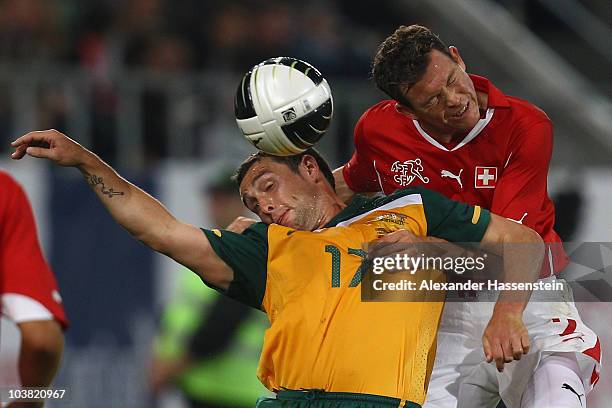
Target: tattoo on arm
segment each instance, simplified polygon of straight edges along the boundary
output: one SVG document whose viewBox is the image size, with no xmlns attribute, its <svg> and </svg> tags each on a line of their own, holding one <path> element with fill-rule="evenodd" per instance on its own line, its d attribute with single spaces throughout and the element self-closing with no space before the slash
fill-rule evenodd
<svg viewBox="0 0 612 408">
<path fill-rule="evenodd" d="M 120 195 L 124 195 L 124 192 L 120 191 L 115 191 L 112 187 L 108 188 L 105 185 L 102 178 L 98 176 L 86 173 L 85 176 L 86 180 L 95 190 L 96 186 L 101 186 L 100 189 L 101 193 L 111 198 L 114 196 Z"/>
</svg>

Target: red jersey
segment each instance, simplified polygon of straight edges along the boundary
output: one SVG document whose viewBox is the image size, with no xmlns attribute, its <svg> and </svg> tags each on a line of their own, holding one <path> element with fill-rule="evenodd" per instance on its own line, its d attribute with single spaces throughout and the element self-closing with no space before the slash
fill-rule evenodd
<svg viewBox="0 0 612 408">
<path fill-rule="evenodd" d="M 32 211 L 30 204 L 23 190 L 14 179 L 4 172 L 0 171 L 0 295 L 11 294 L 17 294 L 26 296 L 42 304 L 55 318 L 63 327 L 67 327 L 67 321 L 59 293 L 56 281 L 50 268 L 43 257 L 37 236 L 36 228 Z"/>
<path fill-rule="evenodd" d="M 547 176 L 552 150 L 552 123 L 544 112 L 527 101 L 504 94 L 485 78 L 470 74 L 477 92 L 488 94 L 488 107 L 478 123 L 462 140 L 445 144 L 438 142 L 424 131 L 418 122 L 397 111 L 396 101 L 385 100 L 368 109 L 359 120 L 355 128 L 355 152 L 343 170 L 344 179 L 351 190 L 358 192 L 382 191 L 387 194 L 407 186 L 422 186 L 439 192 L 452 199 L 487 208 L 492 212 L 523 224 L 537 231 L 549 245 L 541 276 L 548 276 L 553 272 L 557 273 L 567 265 L 567 257 L 554 230 L 554 207 L 547 193 Z"/>
</svg>

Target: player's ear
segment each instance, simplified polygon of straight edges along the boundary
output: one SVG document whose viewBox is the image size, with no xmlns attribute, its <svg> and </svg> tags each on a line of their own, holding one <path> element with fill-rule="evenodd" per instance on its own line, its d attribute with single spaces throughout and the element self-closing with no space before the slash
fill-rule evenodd
<svg viewBox="0 0 612 408">
<path fill-rule="evenodd" d="M 461 68 L 464 72 L 466 69 L 466 65 L 462 58 L 461 57 L 457 47 L 453 46 L 449 46 L 449 48 L 448 49 L 452 60 L 456 62 Z"/>
<path fill-rule="evenodd" d="M 304 173 L 304 175 L 310 178 L 315 179 L 319 174 L 319 166 L 314 157 L 306 153 L 301 159 L 300 165 L 301 169 Z"/>
<path fill-rule="evenodd" d="M 411 119 L 417 119 L 416 113 L 415 112 L 412 108 L 400 103 L 398 103 L 396 108 L 398 112 L 409 117 Z"/>
</svg>

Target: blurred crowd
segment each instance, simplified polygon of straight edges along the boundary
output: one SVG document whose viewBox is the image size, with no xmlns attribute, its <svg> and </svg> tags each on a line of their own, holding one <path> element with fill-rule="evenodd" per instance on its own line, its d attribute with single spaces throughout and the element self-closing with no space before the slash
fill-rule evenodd
<svg viewBox="0 0 612 408">
<path fill-rule="evenodd" d="M 3 61 L 28 62 L 59 62 L 77 64 L 102 74 L 123 67 L 144 67 L 162 71 L 176 71 L 192 69 L 213 68 L 243 71 L 261 59 L 276 55 L 303 55 L 328 74 L 363 77 L 367 72 L 371 55 L 369 51 L 397 25 L 408 23 L 391 0 L 378 0 L 375 5 L 345 0 L 318 0 L 307 2 L 288 2 L 276 0 L 174 0 L 1 0 L 0 5 L 0 56 Z M 537 0 L 495 0 L 519 16 L 534 30 L 560 25 Z M 595 7 L 601 0 L 583 1 L 598 13 L 607 7 Z"/>
<path fill-rule="evenodd" d="M 3 61 L 30 62 L 53 62 L 75 63 L 101 74 L 122 67 L 145 67 L 161 71 L 177 71 L 189 69 L 216 68 L 242 71 L 263 58 L 273 55 L 307 55 L 310 60 L 329 73 L 341 72 L 345 75 L 363 75 L 369 62 L 370 54 L 363 52 L 364 41 L 376 45 L 380 37 L 374 25 L 361 25 L 361 16 L 368 11 L 354 10 L 342 1 L 328 1 L 297 3 L 268 0 L 225 1 L 111 0 L 5 0 L 0 3 L 0 55 Z"/>
<path fill-rule="evenodd" d="M 127 71 L 161 75 L 180 75 L 202 71 L 240 74 L 262 60 L 279 55 L 299 56 L 315 65 L 329 78 L 368 78 L 371 55 L 380 41 L 397 21 L 391 0 L 379 1 L 375 10 L 343 0 L 300 3 L 271 0 L 206 1 L 190 0 L 3 0 L 0 6 L 0 66 L 8 66 L 19 72 L 23 69 L 46 73 L 49 66 L 68 73 L 76 66 L 89 76 L 87 109 L 91 112 L 88 125 L 93 148 L 110 162 L 117 155 L 117 112 L 121 96 L 117 89 L 116 77 Z M 166 91 L 147 88 L 141 94 L 142 133 L 146 136 L 146 160 L 150 162 L 168 156 L 168 131 L 167 114 L 170 109 Z M 68 125 L 67 113 L 71 108 L 60 85 L 51 84 L 38 93 L 37 127 L 50 127 L 65 130 Z M 12 91 L 9 85 L 0 87 L 0 121 L 3 125 L 0 140 L 12 138 L 15 127 L 10 116 L 17 108 L 9 102 Z"/>
</svg>

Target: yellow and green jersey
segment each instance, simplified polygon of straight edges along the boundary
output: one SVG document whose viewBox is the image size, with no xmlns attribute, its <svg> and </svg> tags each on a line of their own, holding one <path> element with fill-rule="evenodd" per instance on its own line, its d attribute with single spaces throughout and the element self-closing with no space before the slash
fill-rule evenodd
<svg viewBox="0 0 612 408">
<path fill-rule="evenodd" d="M 423 403 L 434 359 L 437 329 L 443 306 L 443 302 L 362 302 L 360 286 L 365 254 L 364 245 L 390 232 L 405 229 L 421 236 L 430 235 L 457 242 L 480 242 L 490 220 L 489 211 L 450 200 L 437 193 L 421 188 L 400 190 L 387 197 L 369 198 L 357 197 L 322 229 L 314 231 L 298 231 L 279 225 L 254 224 L 242 234 L 216 230 L 203 230 L 214 250 L 234 270 L 234 279 L 225 294 L 264 311 L 272 324 L 266 332 L 258 370 L 259 379 L 269 390 L 296 389 L 322 389 L 329 392 L 345 392 L 373 394 Z"/>
</svg>

